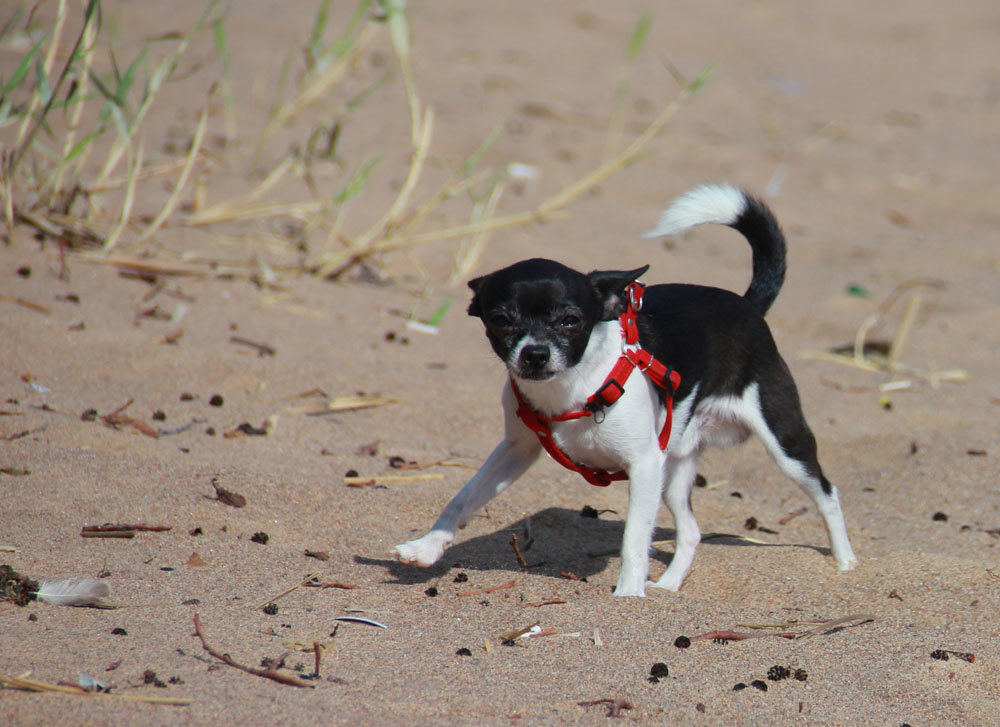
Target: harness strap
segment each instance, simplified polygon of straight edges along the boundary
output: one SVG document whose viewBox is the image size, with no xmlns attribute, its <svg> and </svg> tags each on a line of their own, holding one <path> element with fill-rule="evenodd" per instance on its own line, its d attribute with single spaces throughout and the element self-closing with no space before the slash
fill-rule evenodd
<svg viewBox="0 0 1000 727">
<path fill-rule="evenodd" d="M 518 405 L 516 414 L 528 428 L 535 433 L 546 452 L 559 464 L 582 475 L 590 484 L 604 487 L 615 481 L 629 479 L 625 471 L 610 472 L 576 463 L 556 444 L 552 436 L 550 422 L 570 421 L 590 416 L 614 404 L 624 393 L 624 386 L 632 372 L 638 369 L 665 392 L 664 401 L 666 412 L 665 422 L 658 436 L 660 450 L 667 449 L 672 425 L 673 398 L 680 381 L 680 373 L 659 361 L 639 345 L 636 315 L 641 307 L 644 285 L 633 281 L 626 290 L 627 308 L 620 318 L 623 341 L 623 352 L 601 387 L 587 399 L 583 409 L 548 417 L 534 410 L 524 398 L 512 378 L 509 382 Z"/>
</svg>

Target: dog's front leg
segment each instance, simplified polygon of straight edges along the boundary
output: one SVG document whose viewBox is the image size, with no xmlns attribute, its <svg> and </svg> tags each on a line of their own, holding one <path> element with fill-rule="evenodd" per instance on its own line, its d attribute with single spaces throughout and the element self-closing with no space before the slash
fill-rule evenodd
<svg viewBox="0 0 1000 727">
<path fill-rule="evenodd" d="M 644 596 L 649 568 L 649 553 L 662 485 L 662 457 L 658 448 L 629 468 L 629 500 L 621 552 L 621 568 L 615 591 L 615 596 Z"/>
<path fill-rule="evenodd" d="M 522 475 L 538 457 L 541 448 L 533 434 L 531 438 L 521 437 L 514 440 L 506 439 L 498 445 L 480 469 L 448 504 L 428 533 L 421 538 L 396 546 L 392 552 L 403 563 L 414 563 L 421 567 L 427 567 L 439 560 L 448 546 L 452 543 L 457 529 L 464 527 L 474 513 Z"/>
</svg>

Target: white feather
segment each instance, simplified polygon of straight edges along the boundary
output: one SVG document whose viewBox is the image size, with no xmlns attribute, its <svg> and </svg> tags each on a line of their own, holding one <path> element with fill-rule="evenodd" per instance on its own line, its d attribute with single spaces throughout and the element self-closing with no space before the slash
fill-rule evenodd
<svg viewBox="0 0 1000 727">
<path fill-rule="evenodd" d="M 90 577 L 74 577 L 68 579 L 56 581 L 43 581 L 36 594 L 37 600 L 57 605 L 76 606 L 92 605 L 110 595 L 111 589 L 109 584 L 105 581 Z"/>
<path fill-rule="evenodd" d="M 709 185 L 695 187 L 673 201 L 662 215 L 658 224 L 653 230 L 643 234 L 643 237 L 654 237 L 678 235 L 697 225 L 710 224 L 733 225 L 746 209 L 747 202 L 745 194 L 737 187 L 727 184 Z"/>
</svg>

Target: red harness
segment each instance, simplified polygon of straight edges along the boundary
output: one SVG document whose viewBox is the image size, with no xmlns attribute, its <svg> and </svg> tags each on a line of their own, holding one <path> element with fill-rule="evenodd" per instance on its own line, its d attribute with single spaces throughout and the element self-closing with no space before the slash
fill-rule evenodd
<svg viewBox="0 0 1000 727">
<path fill-rule="evenodd" d="M 550 423 L 574 420 L 593 415 L 616 402 L 624 392 L 624 385 L 634 370 L 638 369 L 665 392 L 666 419 L 658 437 L 659 448 L 665 449 L 669 440 L 672 422 L 673 396 L 680 382 L 680 373 L 657 360 L 647 351 L 640 346 L 636 315 L 641 308 L 644 285 L 634 281 L 627 287 L 627 307 L 620 317 L 623 341 L 622 354 L 600 388 L 587 399 L 583 409 L 554 416 L 545 416 L 534 410 L 524 398 L 512 378 L 511 387 L 518 405 L 517 416 L 537 435 L 542 446 L 553 459 L 564 467 L 579 473 L 592 485 L 607 486 L 612 482 L 629 478 L 625 471 L 609 472 L 574 462 L 553 440 Z"/>
</svg>

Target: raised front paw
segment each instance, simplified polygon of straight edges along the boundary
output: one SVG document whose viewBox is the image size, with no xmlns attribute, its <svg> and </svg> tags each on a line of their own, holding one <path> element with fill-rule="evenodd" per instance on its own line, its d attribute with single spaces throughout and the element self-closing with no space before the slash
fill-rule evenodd
<svg viewBox="0 0 1000 727">
<path fill-rule="evenodd" d="M 454 535 L 440 531 L 432 531 L 421 538 L 398 545 L 393 549 L 393 553 L 400 562 L 410 564 L 415 564 L 421 567 L 429 567 L 439 560 L 447 547 L 451 544 Z"/>
</svg>

